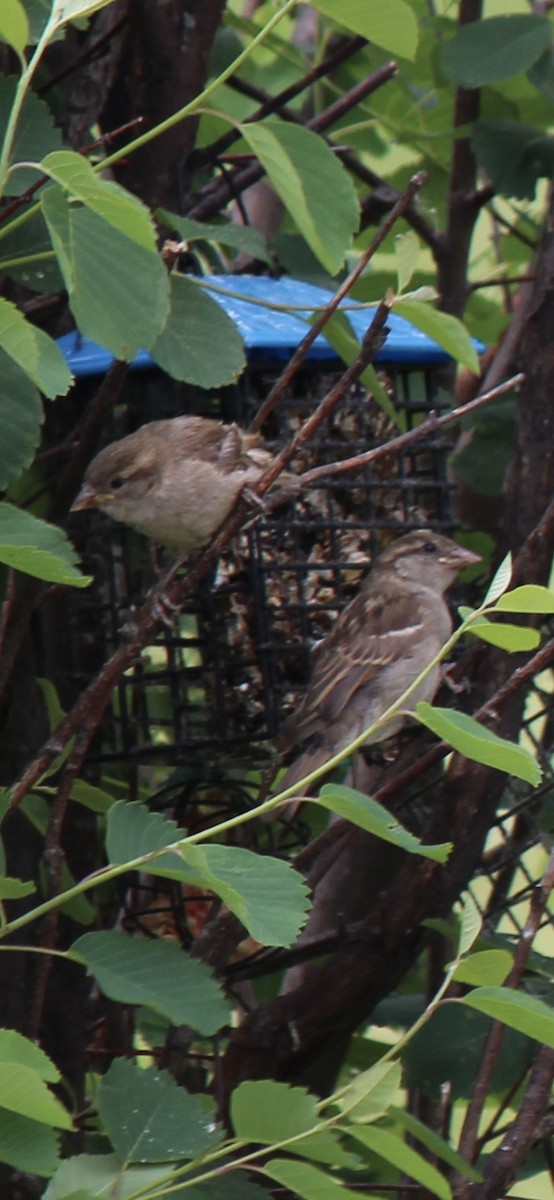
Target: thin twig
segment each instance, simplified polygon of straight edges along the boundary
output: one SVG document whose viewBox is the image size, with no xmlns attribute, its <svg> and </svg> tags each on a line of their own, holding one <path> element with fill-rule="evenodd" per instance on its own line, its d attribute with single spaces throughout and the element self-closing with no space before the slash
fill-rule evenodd
<svg viewBox="0 0 554 1200">
<path fill-rule="evenodd" d="M 460 420 L 492 400 L 521 385 L 525 377 L 523 373 L 518 373 L 497 386 L 479 395 L 467 403 L 440 415 L 432 413 L 418 426 L 389 440 L 389 441 L 351 458 L 313 468 L 297 476 L 285 487 L 268 498 L 267 504 L 270 509 L 276 507 L 289 497 L 317 484 L 321 479 L 358 470 L 387 455 L 397 453 L 419 440 L 428 436 L 450 423 Z"/>
<path fill-rule="evenodd" d="M 337 290 L 331 300 L 315 320 L 269 393 L 266 399 L 254 418 L 250 428 L 255 431 L 261 428 L 277 402 L 304 360 L 310 348 L 363 271 L 394 225 L 404 214 L 413 201 L 414 197 L 424 184 L 426 177 L 423 173 L 418 173 L 411 180 L 406 190 L 399 199 L 346 279 Z"/>
</svg>

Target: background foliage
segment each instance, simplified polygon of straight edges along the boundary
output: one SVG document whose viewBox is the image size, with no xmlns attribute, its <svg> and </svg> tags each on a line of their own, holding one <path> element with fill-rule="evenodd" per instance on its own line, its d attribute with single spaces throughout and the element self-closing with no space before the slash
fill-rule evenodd
<svg viewBox="0 0 554 1200">
<path fill-rule="evenodd" d="M 551 196 L 554 65 L 550 5 L 404 0 L 320 0 L 314 4 L 123 0 L 3 0 L 0 13 L 0 268 L 3 284 L 0 302 L 0 562 L 4 564 L 1 644 L 3 829 L 0 1072 L 0 1181 L 5 1197 L 189 1196 L 224 1198 L 273 1194 L 276 1186 L 308 1200 L 413 1185 L 444 1200 L 518 1195 L 547 1196 L 552 1174 L 550 1093 L 554 1069 L 551 939 L 535 940 L 551 909 L 553 862 L 539 846 L 541 884 L 524 915 L 524 937 L 481 930 L 475 903 L 465 894 L 504 788 L 504 771 L 535 789 L 551 761 L 519 737 L 526 692 L 538 670 L 549 694 L 552 649 L 538 629 L 554 610 L 549 581 L 552 552 Z M 353 789 L 327 784 L 320 805 L 363 830 L 404 857 L 388 889 L 379 884 L 361 937 L 334 932 L 314 975 L 280 996 L 277 984 L 310 906 L 310 864 L 256 853 L 248 842 L 249 813 L 196 835 L 123 795 L 118 779 L 88 780 L 85 754 L 119 677 L 152 636 L 161 618 L 152 598 L 94 686 L 66 716 L 53 687 L 40 615 L 54 588 L 88 586 L 62 524 L 109 407 L 119 397 L 127 362 L 142 348 L 173 379 L 209 388 L 235 381 L 245 365 L 241 340 L 202 277 L 215 270 L 239 271 L 274 268 L 334 289 L 366 252 L 368 261 L 350 291 L 359 302 L 392 306 L 438 340 L 461 365 L 454 392 L 459 403 L 476 393 L 478 364 L 468 333 L 489 342 L 484 387 L 523 369 L 523 387 L 463 422 L 453 456 L 460 524 L 477 533 L 491 564 L 513 551 L 514 575 L 503 565 L 481 607 L 462 609 L 460 630 L 476 636 L 464 660 L 478 722 L 465 711 L 420 705 L 419 721 L 457 750 L 423 840 L 402 826 L 381 803 Z M 129 937 L 117 927 L 118 881 L 134 870 L 215 896 L 222 903 L 189 952 L 174 940 Z M 52 473 L 40 448 L 45 414 L 64 400 L 73 380 L 54 338 L 74 324 L 118 359 Z M 234 954 L 247 938 L 283 954 L 261 980 L 233 972 Z M 214 561 L 207 554 L 177 589 L 181 600 Z M 95 1042 L 89 1015 L 92 995 L 103 1010 L 102 1033 Z M 393 212 L 383 243 L 369 256 L 375 230 Z M 329 328 L 351 362 L 360 349 Z M 183 240 L 179 251 L 159 251 L 167 236 Z M 338 882 L 344 894 L 350 883 L 347 858 Z"/>
</svg>

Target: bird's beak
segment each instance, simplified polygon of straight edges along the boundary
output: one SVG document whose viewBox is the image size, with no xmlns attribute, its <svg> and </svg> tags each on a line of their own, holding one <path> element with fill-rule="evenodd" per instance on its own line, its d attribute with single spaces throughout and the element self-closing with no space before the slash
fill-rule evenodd
<svg viewBox="0 0 554 1200">
<path fill-rule="evenodd" d="M 70 508 L 70 512 L 75 512 L 89 510 L 98 507 L 104 497 L 100 497 L 88 484 L 84 484 Z"/>
<path fill-rule="evenodd" d="M 482 561 L 481 556 L 466 547 L 456 545 L 452 551 L 440 556 L 440 562 L 449 567 L 456 568 L 459 572 L 463 569 L 477 564 Z"/>
</svg>

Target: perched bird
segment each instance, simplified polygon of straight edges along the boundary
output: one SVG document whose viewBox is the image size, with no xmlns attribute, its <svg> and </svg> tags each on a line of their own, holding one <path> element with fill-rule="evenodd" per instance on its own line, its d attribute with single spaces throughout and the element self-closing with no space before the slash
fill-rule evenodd
<svg viewBox="0 0 554 1200">
<path fill-rule="evenodd" d="M 364 732 L 397 700 L 448 640 L 453 624 L 443 595 L 460 570 L 479 561 L 479 556 L 439 534 L 424 529 L 402 536 L 380 555 L 360 591 L 340 615 L 332 630 L 315 649 L 312 678 L 299 706 L 285 722 L 280 739 L 282 750 L 299 752 L 279 783 L 279 791 L 292 786 Z M 411 709 L 421 700 L 431 701 L 439 684 L 440 670 L 437 666 L 408 698 Z M 398 713 L 367 741 L 380 742 L 398 732 L 405 718 Z M 294 801 L 286 806 L 291 815 L 298 805 Z"/>
<path fill-rule="evenodd" d="M 91 462 L 85 474 L 83 485 L 71 508 L 72 512 L 96 508 L 164 545 L 184 559 L 206 543 L 230 511 L 241 490 L 256 481 L 271 460 L 271 454 L 263 448 L 260 435 L 247 433 L 234 424 L 230 425 L 197 416 L 183 416 L 151 422 L 103 449 Z"/>
</svg>

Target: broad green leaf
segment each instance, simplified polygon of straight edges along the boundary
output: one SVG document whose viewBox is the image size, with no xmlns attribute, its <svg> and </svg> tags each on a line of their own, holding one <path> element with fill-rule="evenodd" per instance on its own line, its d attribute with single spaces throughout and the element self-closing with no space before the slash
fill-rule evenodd
<svg viewBox="0 0 554 1200">
<path fill-rule="evenodd" d="M 148 941 L 130 937 L 115 930 L 85 934 L 73 944 L 71 956 L 84 962 L 97 981 L 100 988 L 109 998 L 129 1004 L 141 1004 L 159 1011 L 175 1024 L 186 1024 L 206 1036 L 212 1035 L 228 1022 L 229 1010 L 219 987 L 208 968 L 200 961 L 192 958 L 175 943 L 161 940 Z"/>
<path fill-rule="evenodd" d="M 63 290 L 63 280 L 52 247 L 51 240 L 42 211 L 35 211 L 20 225 L 10 229 L 7 225 L 3 226 L 0 241 L 0 270 L 17 282 L 32 290 L 45 294 Z"/>
<path fill-rule="evenodd" d="M 183 275 L 171 274 L 170 279 L 170 312 L 163 329 L 151 347 L 152 356 L 162 369 L 173 378 L 207 388 L 230 384 L 240 375 L 246 364 L 242 339 L 236 325 L 217 302 L 203 289 Z"/>
<path fill-rule="evenodd" d="M 518 587 L 500 597 L 496 605 L 496 611 L 535 614 L 544 614 L 549 615 L 554 613 L 554 592 L 547 588 L 539 585 L 528 584 Z"/>
<path fill-rule="evenodd" d="M 104 813 L 108 812 L 115 802 L 115 798 L 103 790 L 91 784 L 84 780 L 80 779 L 75 781 L 71 789 L 70 799 L 76 802 L 90 810 L 97 813 Z"/>
<path fill-rule="evenodd" d="M 513 567 L 512 556 L 510 551 L 501 562 L 491 582 L 483 602 L 483 606 L 489 605 L 495 602 L 506 590 L 509 586 L 511 579 Z"/>
<path fill-rule="evenodd" d="M 55 342 L 41 330 L 29 323 L 15 305 L 8 301 L 0 299 L 0 342 L 2 349 L 32 380 L 45 395 L 52 398 L 61 393 L 66 393 L 72 381 L 72 374 L 61 352 Z"/>
<path fill-rule="evenodd" d="M 0 347 L 0 488 L 4 489 L 10 481 L 17 479 L 23 470 L 31 464 L 40 441 L 42 423 L 44 415 L 39 393 L 26 372 Z"/>
<path fill-rule="evenodd" d="M 267 1080 L 243 1082 L 231 1095 L 231 1119 L 235 1135 L 242 1140 L 269 1145 L 311 1130 L 321 1123 L 317 1113 L 315 1097 L 302 1087 L 292 1087 L 288 1084 Z"/>
<path fill-rule="evenodd" d="M 359 1123 L 371 1122 L 384 1114 L 392 1103 L 399 1098 L 398 1094 L 401 1086 L 402 1069 L 399 1062 L 378 1062 L 372 1067 L 358 1075 L 342 1094 L 338 1102 L 341 1111 L 348 1116 L 349 1120 Z"/>
<path fill-rule="evenodd" d="M 287 1152 L 296 1156 L 316 1162 L 331 1165 L 334 1169 L 341 1167 L 352 1170 L 360 1168 L 360 1156 L 344 1149 L 339 1140 L 339 1136 L 329 1129 L 323 1129 L 296 1139 L 287 1148 Z"/>
<path fill-rule="evenodd" d="M 28 1176 L 33 1175 L 48 1177 L 53 1174 L 59 1164 L 59 1138 L 53 1129 L 44 1124 L 17 1113 L 13 1113 L 3 1109 L 0 1118 L 0 1162 L 5 1163 Z"/>
<path fill-rule="evenodd" d="M 340 5 L 334 0 L 315 0 L 314 7 L 325 15 L 351 31 L 362 36 L 391 53 L 411 60 L 415 59 L 418 42 L 418 28 L 415 14 L 410 6 L 402 0 L 341 0 Z"/>
<path fill-rule="evenodd" d="M 53 184 L 42 191 L 40 200 L 42 212 L 52 243 L 58 267 L 68 292 L 72 291 L 74 284 L 74 270 L 71 241 L 70 218 L 70 206 L 62 188 Z"/>
<path fill-rule="evenodd" d="M 547 18 L 532 14 L 510 14 L 471 22 L 460 28 L 451 39 L 445 42 L 442 51 L 442 65 L 447 78 L 453 83 L 469 89 L 500 82 L 530 67 L 549 46 L 551 35 L 550 23 Z"/>
<path fill-rule="evenodd" d="M 95 212 L 109 224 L 142 247 L 154 253 L 156 249 L 156 238 L 154 225 L 149 209 L 136 197 L 119 185 L 96 174 L 88 160 L 81 155 L 69 150 L 60 150 L 47 155 L 40 164 L 42 170 L 63 188 L 72 198 L 80 201 Z"/>
<path fill-rule="evenodd" d="M 359 208 L 357 197 L 352 183 L 344 168 L 319 136 L 306 129 L 274 119 L 240 126 L 242 134 L 264 168 L 272 185 L 319 261 L 333 276 L 340 269 L 358 226 Z"/>
<path fill-rule="evenodd" d="M 503 984 L 513 965 L 513 957 L 507 950 L 499 949 L 491 949 L 476 952 L 464 959 L 457 965 L 453 976 L 454 980 L 475 986 Z"/>
<path fill-rule="evenodd" d="M 61 529 L 36 518 L 26 511 L 20 510 L 3 501 L 0 505 L 0 561 L 9 566 L 50 582 L 55 582 L 80 587 L 88 586 L 92 577 L 83 576 L 78 569 L 75 551 Z"/>
<path fill-rule="evenodd" d="M 195 1097 L 178 1085 L 170 1074 L 154 1067 L 143 1069 L 124 1059 L 116 1059 L 100 1084 L 97 1099 L 100 1118 L 113 1147 L 125 1162 L 144 1163 L 166 1162 L 196 1157 L 220 1140 L 216 1132 L 213 1105 L 206 1097 Z"/>
<path fill-rule="evenodd" d="M 509 988 L 491 986 L 479 988 L 456 1001 L 476 1010 L 545 1045 L 554 1048 L 554 1013 L 551 1007 L 542 1001 L 521 991 L 516 991 Z"/>
<path fill-rule="evenodd" d="M 168 1183 L 168 1164 L 153 1166 L 138 1165 L 127 1168 L 123 1174 L 121 1159 L 117 1154 L 95 1154 L 75 1155 L 62 1161 L 41 1200 L 117 1200 L 122 1200 L 139 1195 L 147 1197 L 155 1194 L 157 1187 Z M 171 1194 L 172 1200 L 196 1200 L 194 1192 L 177 1190 L 172 1187 Z"/>
<path fill-rule="evenodd" d="M 106 347 L 119 359 L 131 360 L 140 348 L 150 349 L 169 314 L 169 276 L 159 255 L 132 241 L 88 208 L 70 210 L 71 252 L 73 275 L 73 289 L 70 295 L 70 302 L 78 327 L 84 335 Z"/>
<path fill-rule="evenodd" d="M 36 889 L 34 882 L 24 882 L 18 878 L 0 875 L 0 900 L 7 900 L 18 899 L 33 894 Z"/>
<path fill-rule="evenodd" d="M 68 1130 L 73 1128 L 71 1118 L 67 1111 L 49 1090 L 44 1081 L 36 1071 L 20 1061 L 12 1062 L 0 1061 L 0 1108 L 25 1116 L 40 1123 Z"/>
<path fill-rule="evenodd" d="M 470 893 L 466 892 L 462 896 L 456 909 L 456 915 L 458 924 L 457 955 L 462 956 L 469 951 L 477 939 L 482 929 L 482 918 L 474 899 Z"/>
<path fill-rule="evenodd" d="M 191 846 L 183 844 L 176 853 L 170 853 L 147 863 L 151 873 L 197 885 L 215 892 L 236 915 L 255 939 L 266 945 L 290 945 L 304 923 L 309 905 L 306 885 L 301 875 L 286 862 L 269 856 L 262 856 L 241 848 L 215 845 Z M 146 810 L 141 804 L 116 802 L 108 814 L 106 846 L 110 862 L 119 863 L 134 859 L 182 840 L 185 835 L 174 823 Z"/>
<path fill-rule="evenodd" d="M 21 163 L 37 163 L 46 154 L 62 147 L 61 131 L 54 126 L 52 114 L 47 104 L 34 92 L 29 90 L 26 95 L 18 122 L 10 159 L 10 166 Z M 4 187 L 4 195 L 13 197 L 22 195 L 30 186 L 40 179 L 39 165 L 31 167 L 26 166 L 11 170 Z M 0 80 L 0 130 L 5 130 L 13 106 L 18 81 L 13 76 L 1 75 Z M 9 226 L 2 226 L 2 233 L 9 230 Z M 0 1 L 0 13 L 3 13 L 3 0 Z"/>
<path fill-rule="evenodd" d="M 454 710 L 432 706 L 425 702 L 421 702 L 416 706 L 415 715 L 419 721 L 460 753 L 475 761 L 515 776 L 537 786 L 541 778 L 541 771 L 538 763 L 526 749 L 499 737 L 467 715 Z"/>
<path fill-rule="evenodd" d="M 111 0 L 55 0 L 52 9 L 51 20 L 53 24 L 64 24 L 85 16 L 88 16 L 114 2 Z"/>
<path fill-rule="evenodd" d="M 341 1182 L 309 1163 L 290 1159 L 273 1158 L 265 1164 L 261 1173 L 275 1181 L 283 1187 L 289 1189 L 294 1195 L 304 1200 L 359 1200 L 359 1192 L 344 1186 Z"/>
<path fill-rule="evenodd" d="M 456 1171 L 460 1172 L 468 1178 L 476 1182 L 482 1182 L 482 1175 L 444 1140 L 420 1120 L 404 1109 L 391 1109 L 391 1114 L 394 1118 L 397 1125 L 401 1126 L 411 1137 L 417 1140 L 429 1150 L 434 1157 L 440 1158 Z"/>
<path fill-rule="evenodd" d="M 395 1133 L 375 1126 L 351 1126 L 349 1130 L 350 1135 L 363 1144 L 366 1148 L 380 1157 L 404 1174 L 413 1179 L 442 1200 L 451 1200 L 451 1189 L 445 1177 L 432 1165 Z"/>
<path fill-rule="evenodd" d="M 322 788 L 317 801 L 324 807 L 385 841 L 389 842 L 410 853 L 415 853 L 440 863 L 446 862 L 452 848 L 452 844 L 424 845 L 419 838 L 404 828 L 389 811 L 369 796 L 348 787 L 330 784 Z"/>
<path fill-rule="evenodd" d="M 554 172 L 554 138 L 540 128 L 509 120 L 483 120 L 475 123 L 471 143 L 479 166 L 486 174 L 497 191 L 505 196 L 520 199 L 534 199 L 538 180 L 544 177 L 550 179 Z"/>
<path fill-rule="evenodd" d="M 395 253 L 399 293 L 404 293 L 410 282 L 417 267 L 420 254 L 420 244 L 417 236 L 412 229 L 405 234 L 400 234 L 395 236 Z"/>
<path fill-rule="evenodd" d="M 19 0 L 3 0 L 0 9 L 0 41 L 8 44 L 14 49 L 20 58 L 22 57 L 29 39 L 29 25 L 26 12 Z"/>
<path fill-rule="evenodd" d="M 258 230 L 250 226 L 238 225 L 226 220 L 218 224 L 205 224 L 194 219 L 176 215 L 164 209 L 156 209 L 156 219 L 178 235 L 187 244 L 199 241 L 209 242 L 230 247 L 249 255 L 253 258 L 268 263 L 272 262 L 265 240 Z"/>
<path fill-rule="evenodd" d="M 427 304 L 412 300 L 400 298 L 394 300 L 393 310 L 408 320 L 434 340 L 450 355 L 458 362 L 465 366 L 474 374 L 478 374 L 480 369 L 478 355 L 462 322 L 452 315 L 440 312 Z"/>
<path fill-rule="evenodd" d="M 483 618 L 475 621 L 467 631 L 469 633 L 488 643 L 512 653 L 532 650 L 537 648 L 541 640 L 541 636 L 538 630 L 528 627 L 505 623 L 501 624 L 491 622 Z"/>
<path fill-rule="evenodd" d="M 10 1029 L 0 1029 L 0 1062 L 20 1063 L 30 1069 L 46 1082 L 57 1083 L 60 1079 L 60 1074 L 56 1066 L 41 1048 L 18 1032 Z"/>
</svg>

